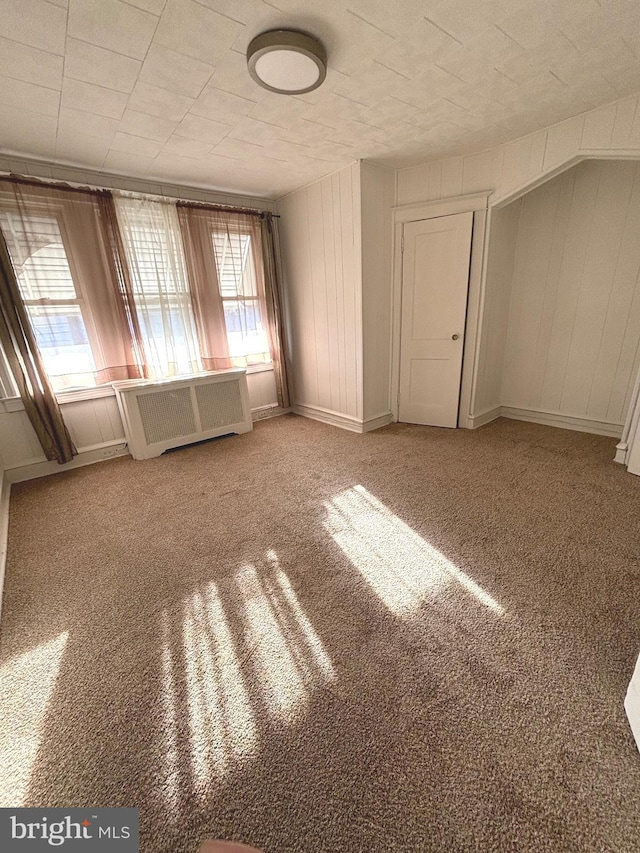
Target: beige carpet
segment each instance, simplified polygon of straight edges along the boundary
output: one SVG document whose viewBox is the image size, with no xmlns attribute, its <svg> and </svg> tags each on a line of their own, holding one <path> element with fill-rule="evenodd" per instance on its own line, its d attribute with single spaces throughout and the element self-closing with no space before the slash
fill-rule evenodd
<svg viewBox="0 0 640 853">
<path fill-rule="evenodd" d="M 0 740 L 2 805 L 140 807 L 143 851 L 186 853 L 206 834 L 240 840 L 274 853 L 430 851 L 640 851 L 640 760 L 623 712 L 623 697 L 640 645 L 640 481 L 612 462 L 615 440 L 502 420 L 474 432 L 395 425 L 361 437 L 291 415 L 258 424 L 253 433 L 189 448 L 146 463 L 120 459 L 14 487 L 12 495 L 8 568 L 0 640 L 0 677 L 5 713 Z"/>
</svg>

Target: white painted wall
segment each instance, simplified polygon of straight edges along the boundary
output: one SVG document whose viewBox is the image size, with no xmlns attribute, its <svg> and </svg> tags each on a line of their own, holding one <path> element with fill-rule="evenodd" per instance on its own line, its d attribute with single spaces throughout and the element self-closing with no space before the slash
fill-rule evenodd
<svg viewBox="0 0 640 853">
<path fill-rule="evenodd" d="M 359 162 L 286 196 L 278 202 L 290 334 L 294 409 L 300 413 L 358 431 L 381 424 L 372 422 L 380 418 L 390 420 L 391 306 L 391 211 L 394 193 L 394 174 L 391 170 L 366 162 Z"/>
<path fill-rule="evenodd" d="M 110 443 L 125 442 L 124 433 L 114 393 L 110 396 L 62 404 L 63 416 L 77 448 L 84 453 L 100 445 L 106 446 Z M 0 446 L 6 470 L 32 465 L 46 461 L 44 454 L 24 409 L 20 408 L 16 411 L 0 412 Z"/>
<path fill-rule="evenodd" d="M 500 403 L 504 406 L 559 415 L 622 428 L 640 362 L 640 163 L 613 161 L 585 161 L 523 197 L 513 275 Z"/>
<path fill-rule="evenodd" d="M 390 415 L 392 302 L 392 210 L 394 191 L 394 174 L 391 170 L 363 161 L 361 167 L 362 257 L 363 360 L 363 415 L 365 422 Z"/>
<path fill-rule="evenodd" d="M 480 349 L 478 355 L 477 374 L 473 412 L 476 418 L 492 413 L 501 403 L 501 394 L 511 292 L 518 234 L 521 205 L 519 200 L 501 209 L 492 209 L 490 217 L 485 294 L 480 323 Z"/>
<path fill-rule="evenodd" d="M 93 399 L 62 403 L 61 407 L 65 421 L 81 457 L 68 466 L 47 462 L 34 431 L 23 408 L 7 412 L 5 404 L 0 403 L 0 460 L 9 477 L 39 475 L 57 472 L 76 465 L 84 457 L 96 462 L 109 447 L 114 448 L 126 441 L 115 395 L 112 391 L 108 396 L 103 396 Z M 247 375 L 251 410 L 278 406 L 273 370 L 267 370 Z M 35 466 L 32 473 L 23 469 L 29 466 Z"/>
<path fill-rule="evenodd" d="M 9 507 L 10 503 L 10 485 L 5 478 L 4 466 L 0 463 L 0 618 L 1 616 L 4 580 L 5 576 L 6 562 L 8 543 Z"/>
<path fill-rule="evenodd" d="M 283 262 L 289 323 L 294 406 L 305 413 L 332 417 L 345 423 L 363 421 L 362 377 L 363 373 L 362 351 L 360 163 L 355 164 L 286 196 L 278 201 Z"/>
<path fill-rule="evenodd" d="M 260 409 L 278 406 L 276 385 L 273 370 L 269 369 L 247 374 L 248 389 L 250 405 L 253 412 Z"/>
<path fill-rule="evenodd" d="M 456 157 L 398 170 L 396 178 L 396 204 L 404 205 L 486 190 L 494 190 L 489 204 L 494 205 L 509 198 L 534 181 L 541 181 L 574 160 L 590 156 L 640 157 L 640 109 L 637 109 L 639 96 L 632 96 L 585 113 L 513 141 L 482 152 Z"/>
</svg>

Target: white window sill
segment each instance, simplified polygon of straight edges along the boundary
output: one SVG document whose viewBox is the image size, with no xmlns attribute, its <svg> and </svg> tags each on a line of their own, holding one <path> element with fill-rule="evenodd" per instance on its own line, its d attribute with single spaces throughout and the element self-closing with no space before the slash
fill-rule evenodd
<svg viewBox="0 0 640 853">
<path fill-rule="evenodd" d="M 55 397 L 61 405 L 68 403 L 94 399 L 105 397 L 114 396 L 115 392 L 110 384 L 106 384 L 99 386 L 91 387 L 83 389 L 76 389 L 58 392 Z"/>
<path fill-rule="evenodd" d="M 247 374 L 259 373 L 264 372 L 273 372 L 273 363 L 260 363 L 262 364 L 251 365 L 246 368 Z"/>
<path fill-rule="evenodd" d="M 69 403 L 113 396 L 116 394 L 110 384 L 96 387 L 63 391 L 56 393 L 56 398 L 61 406 Z M 12 412 L 24 410 L 24 405 L 20 397 L 10 397 L 0 400 L 0 411 L 8 412 Z"/>
<path fill-rule="evenodd" d="M 64 406 L 65 404 L 82 401 L 114 396 L 115 392 L 109 383 L 101 386 L 57 392 L 56 397 L 60 405 Z M 20 397 L 9 397 L 0 400 L 0 412 L 14 412 L 24 410 L 24 406 Z M 246 368 L 246 374 L 252 374 L 273 371 L 273 364 L 257 364 Z"/>
</svg>

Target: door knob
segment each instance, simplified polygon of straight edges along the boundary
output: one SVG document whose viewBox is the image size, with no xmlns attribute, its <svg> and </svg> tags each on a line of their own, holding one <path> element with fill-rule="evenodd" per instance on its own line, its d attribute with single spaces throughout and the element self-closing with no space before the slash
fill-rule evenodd
<svg viewBox="0 0 640 853">
<path fill-rule="evenodd" d="M 457 334 L 453 334 L 451 339 L 454 340 L 454 341 L 459 339 L 459 335 Z"/>
</svg>

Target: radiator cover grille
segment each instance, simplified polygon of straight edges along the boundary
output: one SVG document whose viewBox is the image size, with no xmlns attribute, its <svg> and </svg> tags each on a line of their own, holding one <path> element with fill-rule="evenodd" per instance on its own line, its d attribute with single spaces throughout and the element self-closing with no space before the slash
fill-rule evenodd
<svg viewBox="0 0 640 853">
<path fill-rule="evenodd" d="M 198 385 L 195 389 L 198 409 L 202 428 L 206 430 L 237 422 L 243 419 L 243 410 L 239 384 L 235 382 L 224 382 L 213 385 Z"/>
<path fill-rule="evenodd" d="M 145 438 L 148 444 L 152 444 L 176 438 L 189 436 L 196 433 L 197 429 L 192 405 L 190 387 L 162 391 L 156 391 L 138 396 L 138 404 Z"/>
</svg>

